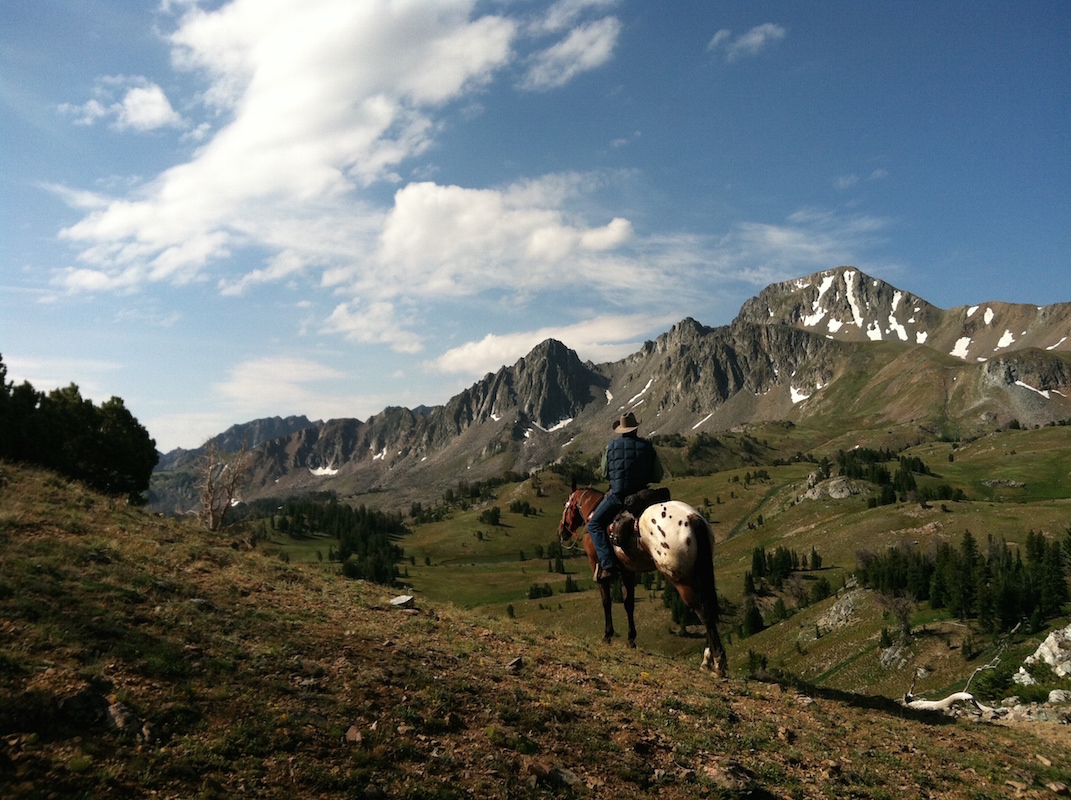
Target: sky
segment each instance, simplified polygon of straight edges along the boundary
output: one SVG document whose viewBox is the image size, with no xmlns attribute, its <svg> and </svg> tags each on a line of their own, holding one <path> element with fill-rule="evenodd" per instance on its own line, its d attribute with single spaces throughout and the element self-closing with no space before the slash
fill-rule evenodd
<svg viewBox="0 0 1071 800">
<path fill-rule="evenodd" d="M 74 383 L 96 404 L 118 395 L 164 451 L 195 447 L 235 423 L 276 415 L 366 419 L 390 406 L 438 405 L 552 337 L 597 364 L 622 359 L 687 316 L 709 326 L 729 324 L 744 301 L 772 283 L 847 264 L 944 308 L 1001 300 L 1042 305 L 1071 300 L 1071 4 L 1065 1 L 821 2 L 418 0 L 0 0 L 0 352 L 10 380 L 46 390 Z"/>
</svg>

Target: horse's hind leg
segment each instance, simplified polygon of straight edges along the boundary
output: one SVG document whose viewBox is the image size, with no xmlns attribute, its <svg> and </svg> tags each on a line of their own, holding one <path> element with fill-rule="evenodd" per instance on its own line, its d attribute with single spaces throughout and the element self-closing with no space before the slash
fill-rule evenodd
<svg viewBox="0 0 1071 800">
<path fill-rule="evenodd" d="M 719 614 L 715 587 L 705 586 L 698 588 L 683 584 L 675 584 L 682 599 L 696 613 L 706 630 L 707 642 L 703 658 L 702 667 L 710 670 L 719 678 L 728 678 L 727 660 L 716 624 Z"/>
<path fill-rule="evenodd" d="M 710 669 L 714 675 L 720 678 L 727 678 L 729 674 L 728 661 L 725 657 L 725 649 L 722 645 L 722 638 L 718 631 L 718 600 L 714 597 L 703 597 L 694 611 L 703 622 L 703 627 L 707 629 L 707 648 L 703 655 L 703 665 L 705 669 Z M 704 591 L 704 595 L 713 593 Z"/>
<path fill-rule="evenodd" d="M 598 584 L 600 590 L 604 615 L 605 624 L 604 633 L 604 639 L 606 643 L 610 643 L 615 635 L 612 620 L 612 604 L 609 581 L 601 581 Z"/>
<path fill-rule="evenodd" d="M 623 594 L 623 604 L 626 612 L 628 625 L 628 636 L 627 645 L 631 648 L 635 648 L 635 641 L 637 634 L 634 618 L 636 578 L 635 574 L 626 572 L 622 574 Z"/>
</svg>

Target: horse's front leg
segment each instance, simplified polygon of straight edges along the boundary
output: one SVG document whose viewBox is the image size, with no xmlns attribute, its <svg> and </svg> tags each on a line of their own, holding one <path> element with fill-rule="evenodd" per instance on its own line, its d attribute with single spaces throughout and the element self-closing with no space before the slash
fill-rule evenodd
<svg viewBox="0 0 1071 800">
<path fill-rule="evenodd" d="M 604 615 L 605 624 L 604 633 L 604 639 L 606 643 L 610 643 L 615 635 L 612 620 L 612 604 L 609 581 L 601 581 L 598 584 L 600 590 Z"/>
<path fill-rule="evenodd" d="M 636 575 L 625 571 L 622 575 L 623 593 L 623 604 L 626 612 L 628 625 L 628 636 L 627 645 L 631 648 L 635 648 L 635 641 L 637 633 L 634 618 Z"/>
</svg>

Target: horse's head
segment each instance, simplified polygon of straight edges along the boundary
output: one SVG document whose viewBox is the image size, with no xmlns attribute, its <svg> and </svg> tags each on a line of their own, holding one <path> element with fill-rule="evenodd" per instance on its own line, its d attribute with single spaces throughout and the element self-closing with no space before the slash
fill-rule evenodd
<svg viewBox="0 0 1071 800">
<path fill-rule="evenodd" d="M 575 536 L 575 531 L 585 523 L 578 498 L 579 493 L 574 491 L 567 500 L 559 526 L 558 531 L 559 540 L 563 543 L 567 542 Z"/>
</svg>

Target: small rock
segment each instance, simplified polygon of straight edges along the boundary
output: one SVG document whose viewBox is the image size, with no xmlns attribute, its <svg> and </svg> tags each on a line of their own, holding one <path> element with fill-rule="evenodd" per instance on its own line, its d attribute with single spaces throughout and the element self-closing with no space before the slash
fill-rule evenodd
<svg viewBox="0 0 1071 800">
<path fill-rule="evenodd" d="M 1046 787 L 1051 791 L 1058 796 L 1063 797 L 1071 796 L 1071 791 L 1066 784 L 1059 781 L 1053 781 L 1046 783 Z"/>
<path fill-rule="evenodd" d="M 351 725 L 345 734 L 345 738 L 348 743 L 359 745 L 363 745 L 363 737 L 356 725 Z"/>
<path fill-rule="evenodd" d="M 135 726 L 137 721 L 133 713 L 128 707 L 121 703 L 116 702 L 110 705 L 108 709 L 108 718 L 112 725 L 118 730 L 124 730 Z"/>
<path fill-rule="evenodd" d="M 582 780 L 572 770 L 562 767 L 554 770 L 554 774 L 560 782 L 574 790 L 580 788 L 583 784 Z"/>
<path fill-rule="evenodd" d="M 517 657 L 513 659 L 506 665 L 508 670 L 512 673 L 516 674 L 520 670 L 523 665 L 523 657 Z"/>
</svg>

